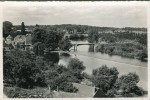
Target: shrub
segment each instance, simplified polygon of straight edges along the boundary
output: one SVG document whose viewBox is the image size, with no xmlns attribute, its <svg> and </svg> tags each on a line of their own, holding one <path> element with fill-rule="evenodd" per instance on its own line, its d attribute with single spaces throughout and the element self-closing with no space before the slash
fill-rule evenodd
<svg viewBox="0 0 150 100">
<path fill-rule="evenodd" d="M 73 84 L 65 82 L 63 82 L 62 84 L 61 82 L 59 89 L 66 92 L 77 92 L 79 90 L 77 88 L 73 86 Z"/>
<path fill-rule="evenodd" d="M 4 87 L 4 95 L 5 93 L 7 97 L 12 98 L 50 98 L 51 97 L 50 93 L 47 92 L 48 90 L 44 88 L 29 89 L 24 89 L 17 87 Z"/>
</svg>

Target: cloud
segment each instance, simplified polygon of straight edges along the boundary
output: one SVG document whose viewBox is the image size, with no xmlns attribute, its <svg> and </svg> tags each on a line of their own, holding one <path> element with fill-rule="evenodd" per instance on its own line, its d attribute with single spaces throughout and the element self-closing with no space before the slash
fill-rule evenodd
<svg viewBox="0 0 150 100">
<path fill-rule="evenodd" d="M 30 25 L 31 24 L 51 24 L 49 25 L 56 24 L 81 24 L 98 26 L 125 27 L 125 26 L 130 27 L 146 27 L 147 23 L 147 12 L 145 7 L 141 6 L 134 6 L 130 7 L 124 6 L 123 7 L 119 6 L 76 6 L 48 6 L 44 7 L 44 6 L 20 7 L 9 6 L 4 8 L 3 15 L 4 20 L 8 20 L 15 24 L 20 24 L 23 20 L 26 24 Z"/>
</svg>

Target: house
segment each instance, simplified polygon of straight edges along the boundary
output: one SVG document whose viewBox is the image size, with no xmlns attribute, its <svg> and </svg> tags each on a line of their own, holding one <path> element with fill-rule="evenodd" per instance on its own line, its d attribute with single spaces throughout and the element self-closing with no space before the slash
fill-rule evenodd
<svg viewBox="0 0 150 100">
<path fill-rule="evenodd" d="M 14 42 L 12 43 L 16 46 L 14 47 L 20 49 L 27 51 L 25 50 L 32 50 L 33 49 L 31 40 L 32 40 L 31 34 L 27 34 L 25 35 L 18 35 L 14 38 Z"/>
<path fill-rule="evenodd" d="M 5 43 L 8 44 L 12 44 L 13 38 L 11 35 L 8 35 L 6 38 Z"/>
<path fill-rule="evenodd" d="M 87 97 L 91 98 L 95 97 L 93 98 L 98 98 L 102 97 L 100 98 L 105 97 L 105 95 L 102 90 L 93 86 L 89 86 L 84 84 L 77 83 L 73 83 L 73 86 L 77 88 L 78 90 L 77 94 L 75 95 L 78 97 L 85 98 L 89 98 Z"/>
<path fill-rule="evenodd" d="M 25 47 L 26 35 L 17 35 L 14 39 L 14 43 L 12 43 L 16 46 L 14 47 L 20 49 L 25 50 Z"/>
</svg>

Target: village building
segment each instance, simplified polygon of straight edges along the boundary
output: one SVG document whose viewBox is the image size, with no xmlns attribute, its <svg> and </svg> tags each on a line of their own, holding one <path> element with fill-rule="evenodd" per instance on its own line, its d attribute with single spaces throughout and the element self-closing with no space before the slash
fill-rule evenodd
<svg viewBox="0 0 150 100">
<path fill-rule="evenodd" d="M 15 48 L 19 49 L 27 51 L 25 50 L 31 50 L 32 48 L 31 38 L 31 34 L 27 34 L 25 35 L 18 35 L 14 38 L 14 42 L 13 42 L 15 46 Z"/>
<path fill-rule="evenodd" d="M 8 44 L 12 44 L 13 38 L 11 35 L 8 35 L 6 38 L 5 43 Z"/>
<path fill-rule="evenodd" d="M 17 48 L 23 50 L 25 50 L 25 46 L 26 36 L 24 35 L 18 35 L 14 38 L 14 42 L 15 48 Z"/>
</svg>

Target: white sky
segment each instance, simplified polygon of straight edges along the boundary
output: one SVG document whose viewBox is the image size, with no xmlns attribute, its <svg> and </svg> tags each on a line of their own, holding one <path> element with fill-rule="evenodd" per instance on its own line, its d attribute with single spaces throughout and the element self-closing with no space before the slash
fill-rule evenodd
<svg viewBox="0 0 150 100">
<path fill-rule="evenodd" d="M 14 25 L 18 24 L 17 25 L 21 24 L 21 22 L 25 22 L 26 25 L 33 25 L 37 24 L 44 25 L 65 24 L 75 24 L 86 25 L 99 26 L 104 27 L 102 26 L 111 27 L 147 27 L 147 11 L 146 7 L 142 6 L 106 6 L 108 5 L 102 6 L 91 6 L 87 5 L 83 6 L 77 5 L 71 6 L 59 5 L 53 6 L 55 5 L 50 5 L 48 6 L 5 6 L 3 9 L 3 21 L 11 21 Z"/>
</svg>

